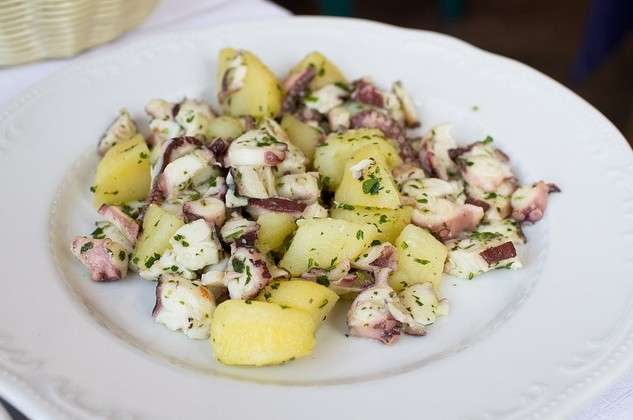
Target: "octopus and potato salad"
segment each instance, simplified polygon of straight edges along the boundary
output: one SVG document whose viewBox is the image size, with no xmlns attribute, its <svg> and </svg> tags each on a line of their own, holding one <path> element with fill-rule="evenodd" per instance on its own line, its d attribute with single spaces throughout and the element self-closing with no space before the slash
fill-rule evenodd
<svg viewBox="0 0 633 420">
<path fill-rule="evenodd" d="M 98 143 L 99 162 L 91 191 L 100 220 L 92 233 L 72 239 L 71 250 L 96 282 L 117 281 L 134 271 L 147 281 L 156 282 L 155 304 L 152 314 L 155 321 L 192 339 L 209 340 L 216 359 L 230 365 L 273 365 L 311 354 L 315 344 L 315 331 L 336 305 L 346 305 L 349 335 L 369 338 L 393 346 L 402 334 L 424 336 L 437 319 L 448 313 L 448 302 L 439 295 L 444 274 L 470 279 L 495 269 L 517 270 L 523 265 L 516 251 L 526 242 L 520 225 L 542 219 L 550 193 L 559 191 L 555 185 L 540 181 L 521 185 L 509 161 L 490 136 L 466 145 L 457 145 L 448 123 L 428 129 L 422 137 L 412 134 L 421 124 L 414 103 L 401 82 L 395 82 L 388 91 L 366 77 L 349 82 L 336 65 L 317 51 L 309 54 L 288 72 L 282 83 L 252 52 L 227 48 L 220 51 L 217 78 L 219 109 L 204 101 L 185 98 L 179 102 L 152 98 L 145 107 L 150 127 L 144 131 L 126 110 L 122 110 Z"/>
</svg>

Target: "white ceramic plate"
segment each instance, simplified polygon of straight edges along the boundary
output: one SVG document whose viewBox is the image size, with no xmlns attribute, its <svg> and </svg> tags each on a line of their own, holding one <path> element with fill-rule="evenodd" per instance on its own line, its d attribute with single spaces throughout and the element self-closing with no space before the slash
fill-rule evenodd
<svg viewBox="0 0 633 420">
<path fill-rule="evenodd" d="M 633 354 L 633 154 L 619 132 L 597 111 L 557 83 L 521 64 L 485 52 L 446 36 L 354 20 L 319 18 L 295 18 L 221 27 L 154 38 L 74 66 L 29 90 L 0 114 L 0 224 L 3 285 L 0 300 L 0 393 L 33 418 L 114 418 L 163 419 L 184 418 L 357 419 L 402 418 L 462 419 L 559 418 L 570 414 L 629 365 Z M 393 348 L 370 341 L 344 337 L 343 312 L 318 332 L 318 346 L 311 357 L 278 367 L 254 369 L 223 366 L 214 361 L 207 342 L 192 341 L 151 321 L 154 284 L 134 278 L 110 284 L 95 284 L 67 250 L 72 234 L 90 231 L 96 216 L 91 206 L 89 188 L 97 158 L 94 152 L 97 139 L 120 107 L 125 106 L 139 117 L 148 98 L 213 97 L 217 50 L 228 45 L 254 50 L 280 76 L 307 52 L 318 49 L 333 59 L 351 79 L 369 73 L 383 85 L 400 78 L 416 98 L 425 128 L 444 121 L 454 122 L 456 136 L 464 143 L 490 135 L 512 157 L 524 182 L 543 179 L 560 184 L 564 193 L 553 196 L 544 221 L 528 229 L 524 271 L 487 273 L 473 281 L 447 280 L 443 286 L 453 311 L 422 338 L 405 337 Z"/>
</svg>

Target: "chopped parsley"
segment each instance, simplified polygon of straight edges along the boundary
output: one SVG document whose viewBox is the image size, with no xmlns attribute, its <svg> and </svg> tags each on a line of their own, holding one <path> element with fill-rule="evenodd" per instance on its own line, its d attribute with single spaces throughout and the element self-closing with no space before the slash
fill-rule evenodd
<svg viewBox="0 0 633 420">
<path fill-rule="evenodd" d="M 93 193 L 97 192 L 96 191 L 96 185 L 95 187 L 94 185 L 90 187 L 90 191 Z"/>
<path fill-rule="evenodd" d="M 408 247 L 408 245 L 406 241 L 403 241 L 401 244 L 401 248 L 403 249 L 407 249 Z"/>
<path fill-rule="evenodd" d="M 359 240 L 362 240 L 364 237 L 364 232 L 362 230 L 358 230 L 356 234 L 356 238 Z"/>
<path fill-rule="evenodd" d="M 422 265 L 426 265 L 430 263 L 430 261 L 426 259 L 415 258 L 414 261 Z"/>
<path fill-rule="evenodd" d="M 92 242 L 88 242 L 83 245 L 82 245 L 80 249 L 80 253 L 84 253 L 88 251 L 93 248 L 93 244 Z"/>
<path fill-rule="evenodd" d="M 324 286 L 329 287 L 330 283 L 329 279 L 325 275 L 321 275 L 316 278 L 316 283 L 320 284 Z"/>
<path fill-rule="evenodd" d="M 328 303 L 329 302 L 328 299 L 324 299 L 322 303 L 318 306 L 319 309 L 325 307 Z"/>
<path fill-rule="evenodd" d="M 237 258 L 233 258 L 231 262 L 232 266 L 234 271 L 238 273 L 243 273 L 245 268 L 245 264 L 244 261 Z"/>
<path fill-rule="evenodd" d="M 96 239 L 103 239 L 105 238 L 105 234 L 103 228 L 101 227 L 97 227 L 91 234 L 92 237 Z"/>
<path fill-rule="evenodd" d="M 377 240 L 373 240 L 370 245 L 373 246 L 380 245 L 381 243 L 381 241 L 376 239 Z"/>
<path fill-rule="evenodd" d="M 364 180 L 362 184 L 362 189 L 364 193 L 372 195 L 377 195 L 382 188 L 380 183 L 380 179 L 376 178 L 370 178 L 365 180 Z"/>
<path fill-rule="evenodd" d="M 126 252 L 122 250 L 120 252 L 119 250 L 118 256 L 121 261 L 124 261 L 126 257 Z"/>
<path fill-rule="evenodd" d="M 145 264 L 144 264 L 147 269 L 151 268 L 156 261 L 160 259 L 160 254 L 156 253 L 152 254 L 154 255 L 148 257 L 145 262 Z"/>
<path fill-rule="evenodd" d="M 493 138 L 492 137 L 488 135 L 482 142 L 482 143 L 486 145 L 491 143 L 493 142 Z"/>
</svg>

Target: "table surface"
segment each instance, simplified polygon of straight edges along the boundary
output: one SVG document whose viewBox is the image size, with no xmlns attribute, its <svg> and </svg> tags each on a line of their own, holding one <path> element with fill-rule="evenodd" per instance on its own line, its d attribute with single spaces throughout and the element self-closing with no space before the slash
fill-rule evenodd
<svg viewBox="0 0 633 420">
<path fill-rule="evenodd" d="M 101 53 L 147 35 L 160 32 L 164 33 L 166 27 L 170 31 L 174 31 L 234 21 L 284 16 L 289 14 L 285 9 L 264 0 L 198 0 L 194 1 L 162 0 L 156 9 L 140 27 L 106 45 L 95 48 L 81 55 L 80 57 Z M 597 398 L 584 406 L 573 420 L 630 420 L 633 416 L 633 371 L 630 371 Z M 0 70 L 0 107 L 29 86 L 77 59 L 52 60 L 9 68 Z M 14 420 L 27 420 L 24 416 L 0 398 Z M 0 420 L 4 420 L 4 416 L 0 408 Z"/>
</svg>

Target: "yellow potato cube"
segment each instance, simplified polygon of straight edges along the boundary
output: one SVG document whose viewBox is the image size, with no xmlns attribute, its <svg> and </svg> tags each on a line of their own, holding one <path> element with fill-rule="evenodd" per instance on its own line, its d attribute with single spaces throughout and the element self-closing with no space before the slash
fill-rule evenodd
<svg viewBox="0 0 633 420">
<path fill-rule="evenodd" d="M 217 82 L 220 91 L 224 87 L 230 90 L 224 95 L 220 95 L 220 103 L 224 111 L 235 117 L 248 115 L 261 118 L 274 117 L 280 112 L 282 101 L 282 92 L 276 77 L 268 67 L 256 56 L 248 51 L 225 48 L 220 51 L 218 60 L 219 64 Z"/>
<path fill-rule="evenodd" d="M 276 281 L 270 284 L 263 289 L 258 296 L 257 300 L 275 303 L 284 306 L 305 311 L 311 315 L 317 328 L 337 302 L 340 297 L 326 286 L 311 281 L 300 279 L 292 279 L 288 281 Z"/>
<path fill-rule="evenodd" d="M 230 365 L 245 365 L 258 366 L 279 364 L 285 362 L 311 354 L 315 344 L 315 324 L 310 315 L 304 311 L 291 308 L 283 308 L 277 304 L 257 301 L 227 300 L 219 305 L 214 312 L 211 325 L 211 345 L 216 358 L 222 363 Z"/>
<path fill-rule="evenodd" d="M 285 114 L 282 119 L 281 124 L 282 127 L 287 134 L 291 142 L 300 149 L 309 160 L 312 161 L 317 146 L 320 142 L 323 134 L 321 130 L 311 125 L 305 123 L 290 114 Z"/>
<path fill-rule="evenodd" d="M 373 224 L 377 229 L 377 234 L 376 239 L 382 242 L 389 242 L 393 243 L 404 227 L 410 223 L 412 210 L 412 207 L 403 207 L 396 209 L 387 209 L 358 206 L 354 206 L 346 204 L 337 204 L 330 212 L 332 218 L 346 220 L 362 224 Z"/>
<path fill-rule="evenodd" d="M 398 269 L 394 272 L 390 278 L 390 284 L 396 290 L 400 290 L 409 285 L 417 283 L 431 282 L 438 292 L 442 277 L 445 263 L 448 251 L 446 246 L 439 241 L 430 233 L 425 229 L 409 224 L 403 230 L 396 240 L 394 244 L 396 248 L 398 257 Z"/>
<path fill-rule="evenodd" d="M 314 167 L 321 175 L 331 191 L 335 190 L 341 182 L 344 168 L 348 160 L 356 151 L 369 145 L 376 146 L 380 151 L 390 169 L 401 164 L 402 162 L 397 149 L 384 135 L 380 130 L 374 129 L 357 129 L 353 130 L 349 130 L 343 133 L 331 133 L 327 138 L 325 143 L 316 148 L 314 160 Z"/>
<path fill-rule="evenodd" d="M 379 208 L 396 209 L 400 207 L 400 195 L 387 164 L 377 145 L 368 145 L 354 153 L 345 166 L 341 182 L 335 193 L 335 200 L 340 203 L 349 204 L 353 206 L 361 206 Z"/>
<path fill-rule="evenodd" d="M 256 243 L 256 247 L 261 253 L 266 254 L 271 251 L 279 249 L 283 244 L 287 237 L 293 233 L 297 228 L 294 218 L 284 213 L 272 213 L 265 213 L 258 217 L 257 222 L 259 226 L 258 237 Z"/>
<path fill-rule="evenodd" d="M 132 201 L 145 199 L 149 193 L 150 187 L 150 169 L 149 150 L 142 136 L 138 134 L 128 140 L 122 141 L 110 148 L 98 164 L 93 185 L 95 208 L 99 208 L 102 204 L 110 204 L 119 205 Z"/>
<path fill-rule="evenodd" d="M 304 70 L 310 65 L 315 66 L 316 75 L 309 85 L 310 90 L 316 90 L 328 84 L 337 83 L 347 83 L 346 79 L 338 67 L 332 62 L 327 59 L 322 53 L 314 51 L 310 53 L 290 70 L 290 74 L 295 74 Z"/>
<path fill-rule="evenodd" d="M 150 267 L 170 245 L 169 240 L 174 234 L 184 223 L 181 219 L 167 212 L 160 207 L 154 204 L 150 204 L 144 216 L 142 233 L 135 246 L 131 260 L 132 266 L 136 268 L 143 270 Z"/>
<path fill-rule="evenodd" d="M 308 271 L 311 267 L 329 268 L 347 259 L 356 258 L 363 250 L 367 248 L 376 237 L 377 231 L 374 225 L 360 224 L 344 220 L 327 218 L 317 218 L 319 219 L 297 220 L 298 229 L 288 249 L 279 264 L 283 268 L 287 270 L 293 275 L 299 275 Z"/>
</svg>

